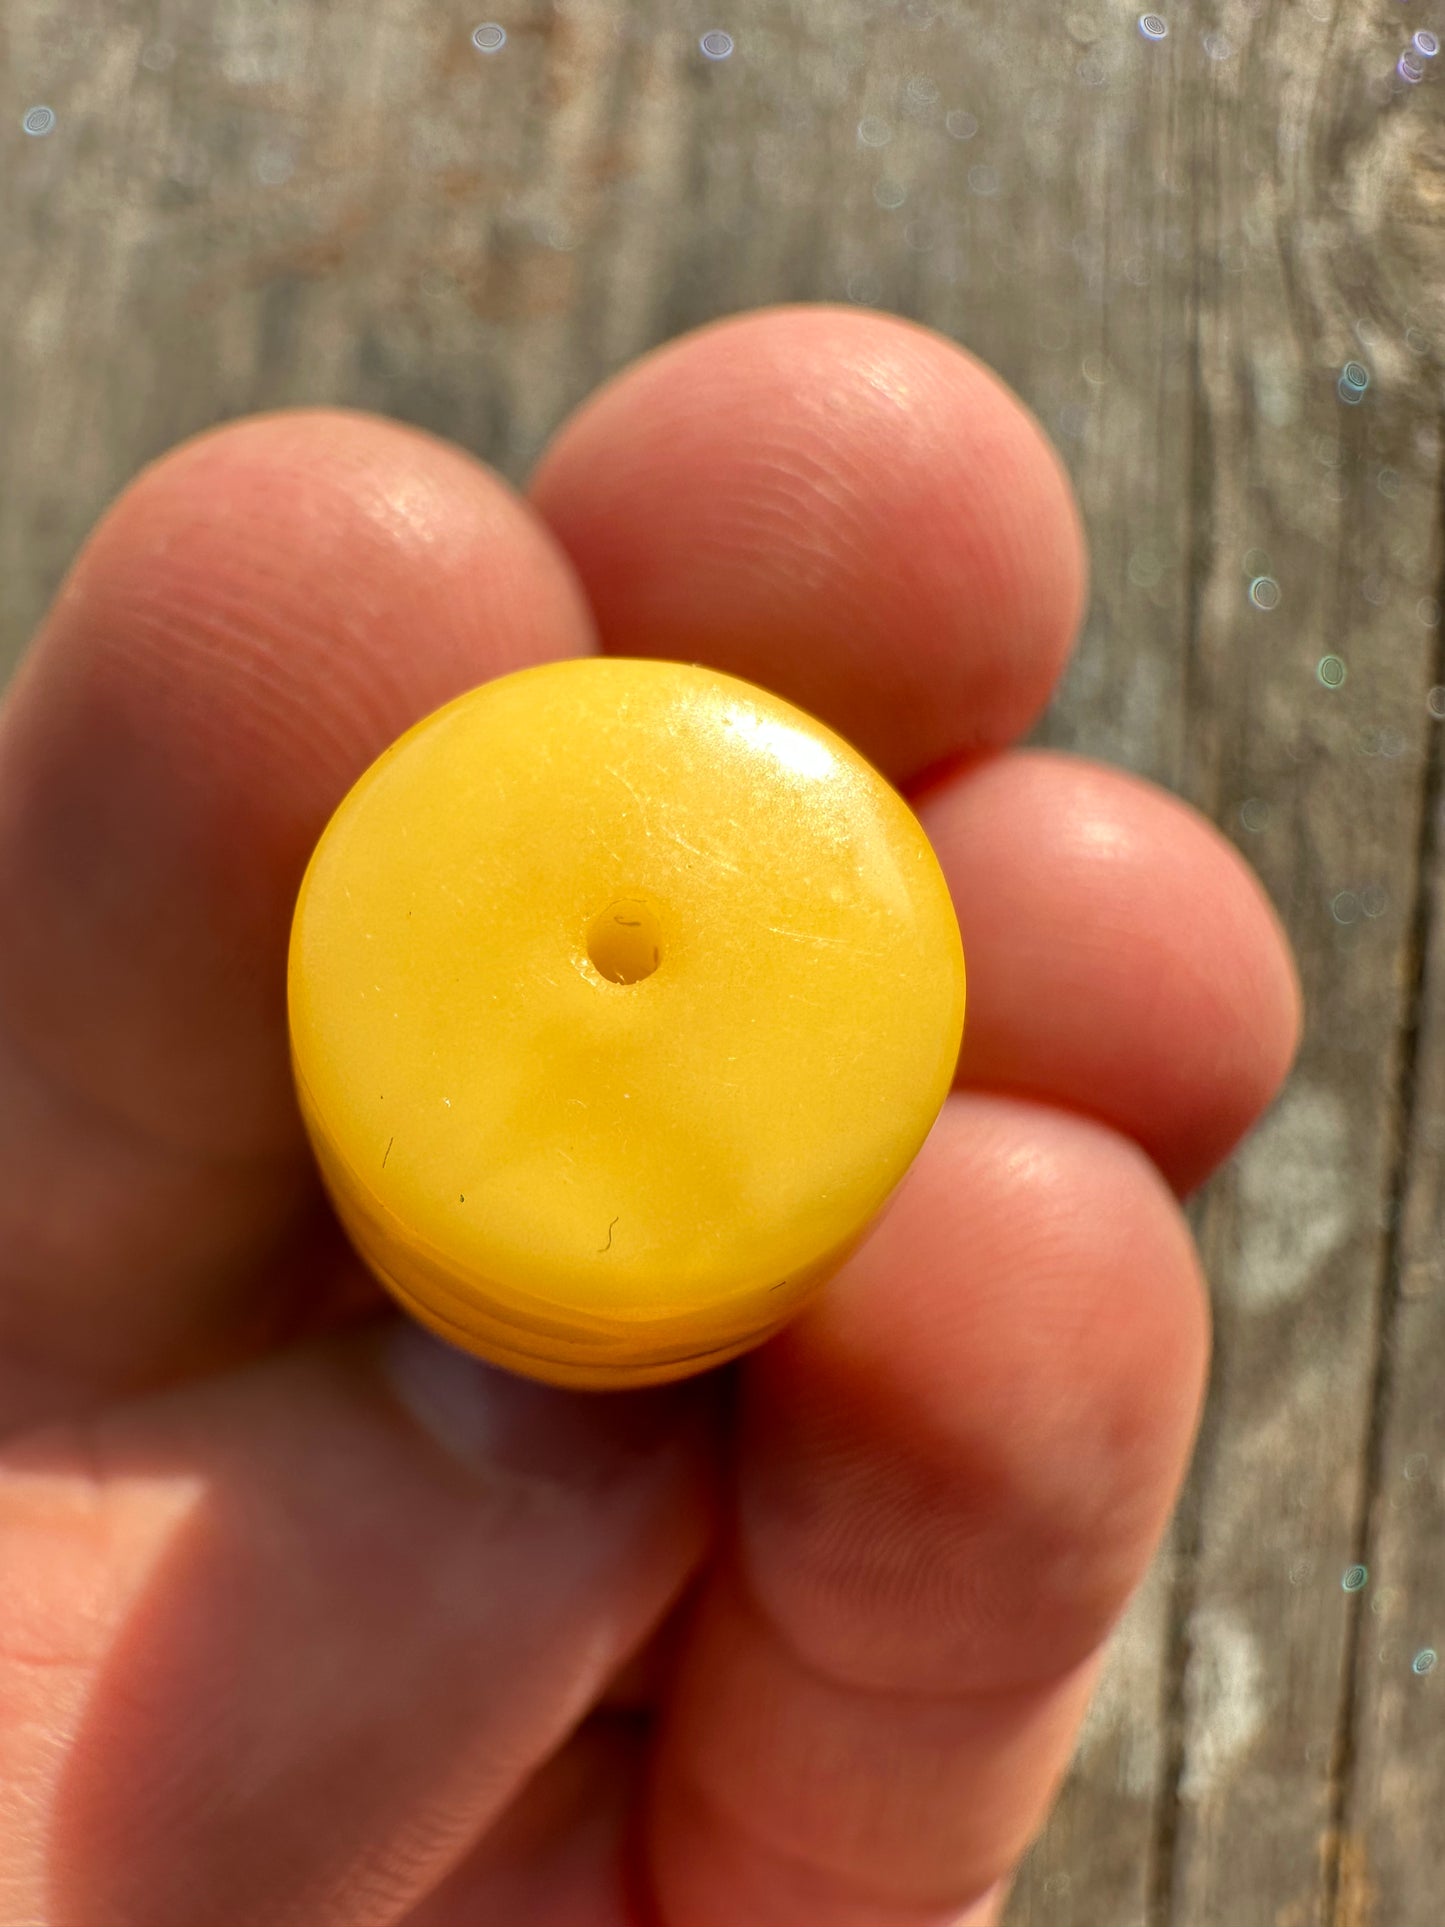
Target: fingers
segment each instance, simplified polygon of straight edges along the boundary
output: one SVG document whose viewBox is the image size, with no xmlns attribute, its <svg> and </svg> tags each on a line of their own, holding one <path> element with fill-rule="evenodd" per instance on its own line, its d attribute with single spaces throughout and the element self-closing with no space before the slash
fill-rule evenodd
<svg viewBox="0 0 1445 1927">
<path fill-rule="evenodd" d="M 0 1344 L 30 1372 L 93 1385 L 161 1369 L 244 1307 L 256 1259 L 297 1209 L 307 1179 L 290 1083 L 284 1014 L 285 942 L 296 889 L 310 848 L 351 780 L 408 724 L 465 688 L 511 668 L 591 647 L 590 621 L 565 561 L 527 508 L 479 464 L 423 434 L 359 415 L 312 411 L 254 419 L 187 444 L 144 473 L 103 520 L 78 560 L 0 718 L 0 899 L 25 911 L 9 920 L 0 971 Z"/>
<path fill-rule="evenodd" d="M 1063 468 L 1037 425 L 995 375 L 944 339 L 904 321 L 850 310 L 799 307 L 770 310 L 717 323 L 660 349 L 607 385 L 561 429 L 528 489 L 582 576 L 607 651 L 697 660 L 765 684 L 828 721 L 901 783 L 958 751 L 1003 745 L 1025 730 L 1047 701 L 1079 621 L 1086 572 L 1079 521 Z"/>
<path fill-rule="evenodd" d="M 0 1463 L 0 1811 L 26 1811 L 26 1825 L 0 1844 L 5 1914 L 62 1927 L 233 1927 L 236 1921 L 306 1922 L 308 1927 L 389 1927 L 445 1879 L 584 1716 L 610 1676 L 663 1615 L 703 1553 L 710 1510 L 707 1402 L 693 1391 L 584 1399 L 525 1384 L 386 1323 L 209 1383 L 115 1411 L 88 1431 L 40 1433 Z"/>
<path fill-rule="evenodd" d="M 1302 993 L 1287 939 L 1258 879 L 1224 837 L 1188 804 L 1133 776 L 1062 753 L 1023 752 L 986 760 L 927 793 L 915 804 L 949 882 L 968 960 L 969 1012 L 958 1076 L 964 1087 L 1030 1094 L 1088 1112 L 1139 1141 L 1181 1194 L 1204 1180 L 1272 1101 L 1298 1048 Z"/>
<path fill-rule="evenodd" d="M 1096 1123 L 1011 1099 L 954 1094 L 888 1217 L 812 1310 L 743 1366 L 735 1556 L 712 1586 L 681 1662 L 652 1789 L 652 1868 L 667 1927 L 743 1918 L 759 1927 L 944 1923 L 1011 1869 L 1039 1824 L 1066 1763 L 1100 1643 L 1147 1566 L 1181 1481 L 1202 1393 L 1207 1353 L 1207 1303 L 1186 1224 L 1161 1178 L 1138 1149 Z"/>
<path fill-rule="evenodd" d="M 710 1595 L 695 1630 L 697 1660 L 684 1679 L 673 1717 L 708 1727 L 711 1744 L 682 1770 L 664 1753 L 653 1778 L 653 1817 L 663 1841 L 658 1879 L 667 1927 L 687 1927 L 718 1919 L 775 1927 L 819 1921 L 829 1927 L 954 1927 L 987 1903 L 989 1872 L 1001 1873 L 1022 1857 L 1067 1767 L 1097 1669 L 1093 1663 L 1053 1686 L 995 1699 L 858 1692 L 802 1665 L 741 1587 L 724 1580 Z M 715 1690 L 738 1709 L 726 1723 L 716 1714 Z M 723 1911 L 709 1911 L 709 1889 Z"/>
<path fill-rule="evenodd" d="M 594 1717 L 527 1785 L 467 1859 L 401 1922 L 399 1927 L 637 1927 L 647 1917 L 640 1902 L 632 1852 L 633 1815 L 644 1776 L 649 1736 L 644 1722 Z"/>
</svg>

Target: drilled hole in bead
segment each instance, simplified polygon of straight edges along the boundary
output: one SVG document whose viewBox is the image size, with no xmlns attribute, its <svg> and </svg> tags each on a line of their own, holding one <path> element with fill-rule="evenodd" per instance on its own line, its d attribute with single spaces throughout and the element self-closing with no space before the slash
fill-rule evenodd
<svg viewBox="0 0 1445 1927">
<path fill-rule="evenodd" d="M 596 970 L 611 982 L 626 985 L 644 980 L 655 972 L 661 962 L 661 932 L 657 917 L 645 903 L 632 900 L 620 900 L 611 904 L 594 919 L 587 936 L 588 956 Z"/>
</svg>

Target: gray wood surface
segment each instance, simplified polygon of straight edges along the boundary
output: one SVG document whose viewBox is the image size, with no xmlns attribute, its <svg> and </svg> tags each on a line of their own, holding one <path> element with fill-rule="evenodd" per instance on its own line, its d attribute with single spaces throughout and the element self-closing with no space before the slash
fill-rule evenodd
<svg viewBox="0 0 1445 1927">
<path fill-rule="evenodd" d="M 1445 1670 L 1415 1672 L 1416 1655 L 1445 1644 L 1445 1264 L 1445 929 L 1442 890 L 1440 531 L 1445 56 L 1396 66 L 1415 32 L 1445 31 L 1429 0 L 1163 0 L 1167 38 L 1149 40 L 1128 4 L 861 0 L 506 0 L 500 53 L 472 46 L 473 14 L 420 1 L 8 0 L 0 19 L 0 342 L 0 663 L 13 660 L 91 520 L 141 463 L 192 430 L 257 408 L 328 399 L 383 410 L 451 435 L 520 477 L 554 424 L 595 382 L 651 343 L 716 314 L 788 298 L 854 299 L 929 321 L 997 365 L 1055 434 L 1076 479 L 1096 558 L 1091 619 L 1044 738 L 1142 770 L 1205 807 L 1260 868 L 1300 952 L 1311 1016 L 1298 1074 L 1262 1130 L 1192 1209 L 1213 1282 L 1218 1334 L 1211 1398 L 1192 1480 L 1166 1547 L 1121 1629 L 1065 1795 L 1014 1889 L 1011 1927 L 1436 1927 L 1445 1916 Z M 21 116 L 43 103 L 57 116 L 50 134 L 25 135 Z M 733 37 L 726 59 L 701 55 L 707 29 Z M 1348 361 L 1369 374 L 1363 394 L 1338 383 Z"/>
</svg>

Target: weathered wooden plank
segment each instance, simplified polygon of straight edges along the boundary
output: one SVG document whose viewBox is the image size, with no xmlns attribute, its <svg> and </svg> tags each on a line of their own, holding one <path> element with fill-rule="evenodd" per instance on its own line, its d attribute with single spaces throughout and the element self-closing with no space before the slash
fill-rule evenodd
<svg viewBox="0 0 1445 1927">
<path fill-rule="evenodd" d="M 1171 1546 L 1165 1546 L 1115 1633 L 1102 1677 L 1081 1734 L 1072 1769 L 1046 1827 L 1025 1860 L 1011 1892 L 1005 1918 L 1008 1923 L 1039 1923 L 1051 1927 L 1147 1927 L 1160 1799 L 1168 1796 L 1168 1754 L 1166 1721 L 1168 1631 L 1176 1562 Z"/>
<path fill-rule="evenodd" d="M 1096 558 L 1090 624 L 1042 739 L 1118 760 L 1186 791 L 1241 841 L 1285 911 L 1303 959 L 1312 1025 L 1298 1080 L 1266 1128 L 1196 1210 L 1220 1309 L 1217 1370 L 1198 1467 L 1171 1545 L 1125 1623 L 1069 1785 L 1010 1902 L 1011 1924 L 1361 1920 L 1428 1924 L 1441 1868 L 1427 1817 L 1445 1787 L 1428 1678 L 1390 1669 L 1440 1593 L 1438 1421 L 1428 1378 L 1437 1311 L 1442 1049 L 1428 1012 L 1411 1033 L 1417 952 L 1439 1008 L 1440 942 L 1415 909 L 1439 634 L 1417 611 L 1434 592 L 1431 530 L 1439 509 L 1435 374 L 1440 343 L 1439 88 L 1396 79 L 1416 9 L 1375 1 L 1171 0 L 1157 41 L 1124 6 L 783 0 L 508 5 L 499 52 L 472 45 L 472 20 L 408 0 L 278 4 L 13 0 L 1 28 L 9 93 L 0 366 L 0 663 L 11 661 L 93 515 L 145 458 L 213 420 L 291 401 L 345 401 L 449 433 L 519 477 L 565 409 L 644 346 L 713 315 L 781 298 L 862 300 L 938 325 L 997 365 L 1055 433 L 1079 487 Z M 1411 1183 L 1398 1238 L 1388 1224 L 1403 1122 Z M 1358 1601 L 1338 1581 L 1367 1538 L 1374 1577 Z M 56 110 L 53 134 L 21 135 L 19 115 L 42 101 Z M 1335 386 L 1347 358 L 1373 377 L 1358 404 Z M 1328 653 L 1348 666 L 1338 690 L 1316 674 Z M 698 45 L 708 29 L 733 41 L 720 59 Z"/>
<path fill-rule="evenodd" d="M 1431 1918 L 1425 1901 L 1445 1893 L 1445 1842 L 1437 1820 L 1439 1790 L 1445 1783 L 1445 1735 L 1436 1665 L 1445 1648 L 1445 1433 L 1440 1392 L 1440 1359 L 1445 1356 L 1445 814 L 1441 814 L 1445 769 L 1445 627 L 1436 630 L 1432 693 L 1428 698 L 1432 741 L 1419 818 L 1420 861 L 1406 989 L 1412 1000 L 1400 1048 L 1398 1138 L 1400 1177 L 1389 1220 L 1376 1341 L 1376 1385 L 1362 1534 L 1347 1691 L 1328 1870 L 1340 1927 L 1384 1927 L 1387 1922 Z"/>
<path fill-rule="evenodd" d="M 1282 1103 L 1209 1197 L 1202 1236 L 1218 1299 L 1218 1345 L 1209 1417 L 1188 1510 L 1199 1544 L 1175 1606 L 1183 1687 L 1178 1816 L 1157 1918 L 1193 1922 L 1330 1920 L 1356 1890 L 1358 1854 L 1340 1858 L 1340 1763 L 1350 1742 L 1350 1600 L 1340 1576 L 1357 1557 L 1369 1460 L 1380 1305 L 1390 1293 L 1388 1211 L 1395 1174 L 1414 894 L 1432 722 L 1426 708 L 1437 639 L 1416 609 L 1434 589 L 1438 464 L 1435 385 L 1425 379 L 1421 303 L 1437 335 L 1440 267 L 1416 235 L 1415 265 L 1394 234 L 1418 225 L 1429 144 L 1439 133 L 1435 99 L 1393 78 L 1404 35 L 1397 9 L 1269 10 L 1229 5 L 1210 24 L 1229 46 L 1210 85 L 1196 89 L 1193 246 L 1197 267 L 1196 556 L 1189 790 L 1237 833 L 1288 913 L 1301 954 L 1311 1020 L 1299 1070 Z M 1438 1917 L 1424 1874 L 1397 1861 L 1396 1922 Z M 1269 609 L 1251 608 L 1246 583 L 1263 574 L 1278 584 Z M 1419 1799 L 1439 1797 L 1425 1758 L 1414 1759 Z"/>
</svg>

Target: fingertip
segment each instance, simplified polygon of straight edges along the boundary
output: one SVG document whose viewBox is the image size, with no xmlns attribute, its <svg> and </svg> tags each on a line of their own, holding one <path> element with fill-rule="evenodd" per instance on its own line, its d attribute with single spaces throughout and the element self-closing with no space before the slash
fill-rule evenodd
<svg viewBox="0 0 1445 1927">
<path fill-rule="evenodd" d="M 606 650 L 697 659 L 768 686 L 831 722 L 900 782 L 959 750 L 1001 744 L 1024 732 L 1048 700 L 1078 628 L 1087 582 L 1081 521 L 1064 466 L 1034 418 L 994 373 L 944 336 L 894 317 L 829 306 L 788 306 L 729 318 L 668 343 L 605 385 L 561 429 L 532 476 L 528 493 L 572 557 L 586 586 Z"/>
<path fill-rule="evenodd" d="M 372 759 L 417 718 L 488 677 L 595 646 L 585 601 L 566 559 L 529 506 L 481 463 L 423 432 L 350 411 L 301 409 L 241 420 L 204 433 L 153 462 L 106 512 L 77 558 L 0 719 L 0 880 L 7 899 L 28 905 L 0 954 L 0 1007 L 46 1072 L 165 1143 L 226 1157 L 267 1155 L 296 1138 L 284 1022 L 284 944 L 305 858 L 338 799 Z"/>
<path fill-rule="evenodd" d="M 1023 1092 L 1086 1111 L 1139 1141 L 1181 1193 L 1194 1188 L 1226 1157 L 1278 1093 L 1298 1047 L 1302 1013 L 1297 969 L 1282 923 L 1257 874 L 1211 821 L 1182 799 L 1130 773 L 1053 750 L 1027 750 L 981 760 L 948 773 L 914 801 L 954 895 L 969 965 L 970 1009 L 958 1078 L 966 1088 Z"/>
</svg>

